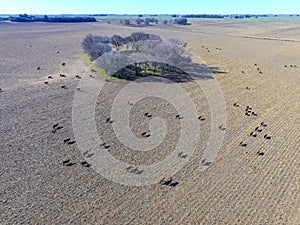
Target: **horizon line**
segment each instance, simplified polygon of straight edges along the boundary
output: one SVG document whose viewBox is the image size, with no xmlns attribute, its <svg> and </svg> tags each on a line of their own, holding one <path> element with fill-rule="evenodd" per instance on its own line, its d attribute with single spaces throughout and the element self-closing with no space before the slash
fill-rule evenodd
<svg viewBox="0 0 300 225">
<path fill-rule="evenodd" d="M 0 15 L 19 15 L 23 14 L 34 15 L 101 15 L 106 16 L 104 15 L 117 16 L 122 16 L 126 15 L 130 16 L 141 15 L 163 16 L 182 15 L 224 15 L 222 16 L 231 15 L 279 15 L 283 16 L 290 15 L 300 15 L 300 13 L 228 13 L 224 14 L 220 13 L 184 13 L 186 14 L 178 13 L 158 13 L 160 14 L 154 13 L 28 13 L 25 12 L 21 13 L 0 13 Z"/>
</svg>

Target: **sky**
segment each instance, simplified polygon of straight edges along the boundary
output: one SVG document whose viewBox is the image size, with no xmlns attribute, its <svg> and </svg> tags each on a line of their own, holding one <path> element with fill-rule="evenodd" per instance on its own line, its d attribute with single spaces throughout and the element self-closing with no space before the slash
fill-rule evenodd
<svg viewBox="0 0 300 225">
<path fill-rule="evenodd" d="M 300 14 L 300 0 L 50 0 L 46 1 L 40 0 L 0 0 L 0 14 L 17 14 L 21 13 L 34 14 L 114 14 L 248 14 Z"/>
</svg>

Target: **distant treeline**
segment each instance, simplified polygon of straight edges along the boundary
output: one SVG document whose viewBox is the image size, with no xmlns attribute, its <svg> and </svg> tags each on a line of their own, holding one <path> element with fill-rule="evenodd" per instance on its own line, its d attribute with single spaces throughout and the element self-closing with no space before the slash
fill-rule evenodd
<svg viewBox="0 0 300 225">
<path fill-rule="evenodd" d="M 230 15 L 230 18 L 238 19 L 253 18 L 265 17 L 269 17 L 273 15 L 261 14 L 263 15 L 249 14 L 243 14 L 241 15 Z"/>
<path fill-rule="evenodd" d="M 134 23 L 138 26 L 148 26 L 155 25 L 159 24 L 159 20 L 155 18 L 148 18 L 142 19 L 142 17 L 140 14 L 139 17 L 134 21 L 136 22 L 131 21 L 130 19 L 126 19 L 120 20 L 120 24 L 129 26 L 130 25 L 134 25 Z M 173 20 L 163 20 L 162 23 L 164 25 L 170 25 L 174 24 L 183 25 L 189 25 L 192 23 L 189 23 L 187 18 L 177 18 Z"/>
<path fill-rule="evenodd" d="M 68 17 L 60 16 L 54 16 L 48 17 L 47 15 L 41 16 L 32 16 L 25 14 L 21 14 L 17 17 L 10 17 L 9 20 L 15 22 L 45 22 L 62 23 L 89 22 L 95 22 L 97 21 L 95 17 L 72 17 L 66 16 Z"/>
<path fill-rule="evenodd" d="M 192 14 L 188 15 L 185 15 L 181 17 L 188 18 L 224 18 L 224 17 L 223 15 L 219 15 L 213 14 L 215 15 L 205 14 Z"/>
</svg>

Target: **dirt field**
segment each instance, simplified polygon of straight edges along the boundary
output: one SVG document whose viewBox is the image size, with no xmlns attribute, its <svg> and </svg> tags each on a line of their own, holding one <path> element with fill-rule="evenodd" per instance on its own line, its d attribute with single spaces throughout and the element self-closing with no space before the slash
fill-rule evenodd
<svg viewBox="0 0 300 225">
<path fill-rule="evenodd" d="M 0 100 L 1 104 L 0 143 L 0 224 L 242 224 L 284 224 L 295 225 L 300 224 L 300 113 L 300 23 L 243 23 L 231 21 L 195 20 L 191 26 L 155 26 L 143 29 L 98 23 L 92 24 L 32 24 L 0 23 Z M 158 184 L 142 187 L 132 187 L 118 184 L 106 179 L 90 168 L 84 167 L 79 163 L 85 161 L 76 144 L 68 145 L 63 142 L 68 138 L 75 141 L 72 125 L 72 107 L 79 80 L 74 77 L 79 74 L 84 79 L 99 79 L 90 77 L 91 71 L 81 60 L 81 41 L 87 34 L 112 35 L 127 35 L 140 30 L 160 35 L 164 39 L 176 37 L 187 41 L 189 46 L 201 59 L 204 63 L 216 71 L 214 76 L 220 85 L 226 102 L 227 120 L 224 142 L 218 156 L 204 173 L 199 171 L 200 158 L 207 144 L 211 124 L 210 111 L 204 93 L 193 81 L 181 84 L 190 94 L 199 112 L 206 120 L 201 123 L 200 142 L 189 163 L 173 177 L 179 184 L 175 187 Z M 131 121 L 132 130 L 137 136 L 148 127 L 149 122 L 140 114 L 150 109 L 155 116 L 164 118 L 169 126 L 168 134 L 163 143 L 151 152 L 132 152 L 117 141 L 110 124 L 105 122 L 109 116 L 112 102 L 126 83 L 105 82 L 103 94 L 98 97 L 96 116 L 97 131 L 110 146 L 109 152 L 119 159 L 132 164 L 151 164 L 163 159 L 174 150 L 180 131 L 180 122 L 174 121 L 175 109 L 165 102 L 146 99 L 133 107 Z M 249 105 L 257 115 L 245 116 L 245 109 Z M 57 123 L 64 127 L 54 134 L 51 127 Z M 71 166 L 62 165 L 66 158 L 77 164 Z M 249 136 L 252 131 L 257 137 Z M 260 126 L 263 121 L 268 126 Z M 239 145 L 242 140 L 245 147 Z M 240 107 L 233 107 L 236 102 Z M 257 149 L 263 154 L 256 154 Z"/>
</svg>

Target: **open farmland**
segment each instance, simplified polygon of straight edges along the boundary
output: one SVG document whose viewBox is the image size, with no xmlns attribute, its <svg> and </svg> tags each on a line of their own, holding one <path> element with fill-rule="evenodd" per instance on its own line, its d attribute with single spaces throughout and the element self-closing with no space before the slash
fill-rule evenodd
<svg viewBox="0 0 300 225">
<path fill-rule="evenodd" d="M 39 24 L 0 23 L 0 89 L 1 116 L 0 133 L 0 224 L 193 224 L 299 224 L 300 218 L 300 84 L 300 24 L 291 22 L 243 23 L 232 20 L 192 20 L 192 26 L 156 26 L 144 28 L 130 27 L 102 23 L 80 24 Z M 98 98 L 95 119 L 99 135 L 110 145 L 109 152 L 117 158 L 128 163 L 146 165 L 162 160 L 174 150 L 180 134 L 180 122 L 175 120 L 176 110 L 167 102 L 156 99 L 144 100 L 133 106 L 130 117 L 130 124 L 137 137 L 148 128 L 150 120 L 144 117 L 144 113 L 150 110 L 153 115 L 164 119 L 168 126 L 168 133 L 163 143 L 151 152 L 133 152 L 118 141 L 110 124 L 106 123 L 112 103 L 126 82 L 107 82 L 93 72 L 81 59 L 82 53 L 81 42 L 87 34 L 109 35 L 118 34 L 124 36 L 136 31 L 143 31 L 159 35 L 164 39 L 177 37 L 187 42 L 189 48 L 200 57 L 201 61 L 214 70 L 214 77 L 221 87 L 226 102 L 226 119 L 224 140 L 220 152 L 207 170 L 200 172 L 199 167 L 201 156 L 207 144 L 211 127 L 210 111 L 205 95 L 193 81 L 180 84 L 191 96 L 199 113 L 206 120 L 200 121 L 195 117 L 195 123 L 200 123 L 200 141 L 191 159 L 173 178 L 179 184 L 175 187 L 158 184 L 141 187 L 133 187 L 118 184 L 106 179 L 91 169 L 80 165 L 84 160 L 76 143 L 65 145 L 64 140 L 76 141 L 72 127 L 72 105 L 79 81 L 77 74 L 84 80 L 95 79 L 105 86 Z M 245 114 L 246 106 L 253 108 L 250 117 Z M 62 128 L 53 133 L 52 128 L 57 122 Z M 67 158 L 75 165 L 71 166 L 62 165 Z"/>
</svg>

